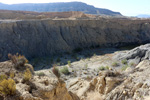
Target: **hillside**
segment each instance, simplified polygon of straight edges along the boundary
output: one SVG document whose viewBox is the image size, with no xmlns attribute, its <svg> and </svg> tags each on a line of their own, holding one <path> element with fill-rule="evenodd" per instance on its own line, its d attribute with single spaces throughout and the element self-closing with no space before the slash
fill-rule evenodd
<svg viewBox="0 0 150 100">
<path fill-rule="evenodd" d="M 17 4 L 9 5 L 0 3 L 0 9 L 7 10 L 16 10 L 29 11 L 44 12 L 59 12 L 74 11 L 79 11 L 83 12 L 87 14 L 105 15 L 116 16 L 120 16 L 122 15 L 118 12 L 114 12 L 110 10 L 106 9 L 99 8 L 95 8 L 94 6 L 89 5 L 85 3 L 79 2 L 69 2 L 65 3 L 61 2 L 63 3 L 45 3 L 29 4 L 31 3 L 27 4 Z"/>
<path fill-rule="evenodd" d="M 21 20 L 17 21 L 13 20 L 8 21 L 2 20 L 0 22 L 0 36 L 1 34 L 0 41 L 0 60 L 2 61 L 6 59 L 8 53 L 12 53 L 13 54 L 17 53 L 24 54 L 27 58 L 31 58 L 45 56 L 67 52 L 72 52 L 73 50 L 84 49 L 94 47 L 117 47 L 134 44 L 138 44 L 150 42 L 150 33 L 149 35 L 150 29 L 150 20 L 143 20 L 135 19 L 137 20 L 125 19 L 106 19 L 102 18 L 98 20 L 66 20 L 51 20 L 47 19 L 43 20 L 25 20 L 21 21 Z"/>
</svg>

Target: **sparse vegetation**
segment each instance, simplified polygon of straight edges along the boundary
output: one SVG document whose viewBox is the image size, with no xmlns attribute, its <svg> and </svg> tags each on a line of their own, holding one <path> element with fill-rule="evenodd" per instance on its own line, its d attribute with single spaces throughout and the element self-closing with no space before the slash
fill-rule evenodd
<svg viewBox="0 0 150 100">
<path fill-rule="evenodd" d="M 59 77 L 60 79 L 60 72 L 58 68 L 57 69 L 56 65 L 54 65 L 52 71 L 58 79 Z"/>
<path fill-rule="evenodd" d="M 30 80 L 32 76 L 32 75 L 29 69 L 28 70 L 28 67 L 24 73 L 24 81 L 26 82 Z"/>
<path fill-rule="evenodd" d="M 133 61 L 132 63 L 131 61 L 130 66 L 134 66 L 135 68 L 136 65 Z"/>
<path fill-rule="evenodd" d="M 15 77 L 15 73 L 14 72 L 10 72 L 10 78 L 14 78 Z"/>
<path fill-rule="evenodd" d="M 28 61 L 25 56 L 21 55 L 20 55 L 17 53 L 16 55 L 8 54 L 8 57 L 16 67 L 24 66 L 26 62 L 27 64 L 28 62 Z"/>
<path fill-rule="evenodd" d="M 121 69 L 123 71 L 125 71 L 129 66 L 128 65 L 124 65 Z"/>
<path fill-rule="evenodd" d="M 102 71 L 106 69 L 105 68 L 104 66 L 100 66 L 102 67 L 98 67 L 100 68 L 98 69 Z"/>
<path fill-rule="evenodd" d="M 125 59 L 124 58 L 121 62 L 123 63 L 121 64 L 127 64 L 127 60 Z"/>
<path fill-rule="evenodd" d="M 66 66 L 65 66 L 59 71 L 62 73 L 66 75 L 70 74 L 69 73 L 68 67 Z"/>
<path fill-rule="evenodd" d="M 108 70 L 111 68 L 108 66 L 104 67 Z"/>
<path fill-rule="evenodd" d="M 115 62 L 114 63 L 113 61 L 112 66 L 115 67 L 119 66 L 119 63 Z"/>
<path fill-rule="evenodd" d="M 68 61 L 68 66 L 71 67 L 71 61 Z"/>
<path fill-rule="evenodd" d="M 7 79 L 7 75 L 3 74 L 1 74 L 0 77 L 0 81 L 5 80 L 3 79 Z"/>
<path fill-rule="evenodd" d="M 93 56 L 96 56 L 96 53 L 94 53 Z"/>
<path fill-rule="evenodd" d="M 45 73 L 43 72 L 38 73 L 36 74 L 41 77 L 41 76 L 45 76 Z"/>
<path fill-rule="evenodd" d="M 14 80 L 13 79 L 9 79 L 7 80 L 5 79 L 1 81 L 0 84 L 0 94 L 7 95 L 14 95 L 16 92 L 16 84 Z"/>
<path fill-rule="evenodd" d="M 102 66 L 98 68 L 98 69 L 102 71 L 105 70 L 109 70 L 109 66 L 104 66 L 106 67 Z"/>
</svg>

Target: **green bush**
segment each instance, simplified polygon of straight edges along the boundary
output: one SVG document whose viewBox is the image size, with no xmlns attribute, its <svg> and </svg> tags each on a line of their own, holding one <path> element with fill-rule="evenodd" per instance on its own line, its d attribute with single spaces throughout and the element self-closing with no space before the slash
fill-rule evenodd
<svg viewBox="0 0 150 100">
<path fill-rule="evenodd" d="M 4 80 L 0 82 L 0 94 L 7 95 L 14 95 L 16 92 L 16 84 L 14 80 L 12 79 L 7 79 L 9 80 L 4 79 Z"/>
<path fill-rule="evenodd" d="M 115 62 L 114 63 L 113 61 L 112 66 L 115 67 L 119 66 L 119 63 Z"/>
<path fill-rule="evenodd" d="M 108 66 L 106 66 L 105 69 L 109 70 L 110 67 Z"/>
<path fill-rule="evenodd" d="M 41 72 L 36 74 L 39 76 L 45 76 L 45 73 L 43 72 Z"/>
<path fill-rule="evenodd" d="M 125 71 L 129 66 L 128 65 L 124 65 L 121 69 L 123 71 Z"/>
<path fill-rule="evenodd" d="M 105 68 L 104 66 L 100 66 L 102 67 L 98 67 L 100 68 L 98 69 L 102 71 L 106 69 Z"/>
<path fill-rule="evenodd" d="M 109 66 L 104 66 L 106 67 L 102 66 L 98 68 L 98 69 L 102 71 L 105 70 L 109 70 Z"/>
<path fill-rule="evenodd" d="M 64 66 L 61 70 L 60 68 L 60 72 L 66 75 L 70 74 L 69 73 L 68 67 L 66 66 Z"/>
<path fill-rule="evenodd" d="M 125 59 L 124 58 L 121 62 L 123 63 L 121 64 L 127 64 L 127 60 Z"/>
<path fill-rule="evenodd" d="M 68 61 L 68 66 L 71 67 L 71 61 Z"/>
</svg>

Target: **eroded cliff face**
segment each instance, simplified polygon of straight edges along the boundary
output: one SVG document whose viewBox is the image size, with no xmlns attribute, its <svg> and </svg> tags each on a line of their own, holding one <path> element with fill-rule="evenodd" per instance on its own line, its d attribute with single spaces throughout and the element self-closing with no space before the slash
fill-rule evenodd
<svg viewBox="0 0 150 100">
<path fill-rule="evenodd" d="M 98 20 L 37 20 L 15 21 L 1 21 L 0 24 L 0 59 L 1 61 L 6 59 L 8 53 L 17 53 L 23 54 L 28 58 L 43 56 L 48 56 L 54 54 L 58 54 L 64 52 L 70 52 L 75 49 L 78 48 L 84 48 L 100 46 L 105 46 L 109 47 L 116 46 L 121 46 L 130 44 L 139 43 L 150 42 L 150 20 L 136 20 L 106 19 L 102 19 Z"/>
</svg>

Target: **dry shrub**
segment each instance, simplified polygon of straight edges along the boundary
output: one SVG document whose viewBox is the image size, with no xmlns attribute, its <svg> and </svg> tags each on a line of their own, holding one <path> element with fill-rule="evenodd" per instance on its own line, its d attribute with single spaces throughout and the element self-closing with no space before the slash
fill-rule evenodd
<svg viewBox="0 0 150 100">
<path fill-rule="evenodd" d="M 15 77 L 15 73 L 14 72 L 10 72 L 10 78 L 14 78 Z"/>
<path fill-rule="evenodd" d="M 59 77 L 60 79 L 60 73 L 58 68 L 54 65 L 52 69 L 52 71 L 58 79 Z"/>
<path fill-rule="evenodd" d="M 87 93 L 87 99 L 85 100 L 103 100 L 101 95 L 97 92 L 93 92 L 95 91 Z"/>
<path fill-rule="evenodd" d="M 1 81 L 0 84 L 0 94 L 7 95 L 14 95 L 16 92 L 16 84 L 14 80 L 13 79 L 9 79 L 7 80 L 5 79 Z"/>
<path fill-rule="evenodd" d="M 17 53 L 16 55 L 8 54 L 8 57 L 16 67 L 20 66 L 24 66 L 26 62 L 27 64 L 28 62 L 28 61 L 25 56 L 21 55 L 20 55 Z"/>
<path fill-rule="evenodd" d="M 31 72 L 30 71 L 28 67 L 24 73 L 24 79 L 22 79 L 26 82 L 30 80 L 32 76 Z"/>
<path fill-rule="evenodd" d="M 0 76 L 0 81 L 4 81 L 2 80 L 7 79 L 7 75 L 3 74 L 1 75 Z"/>
</svg>

